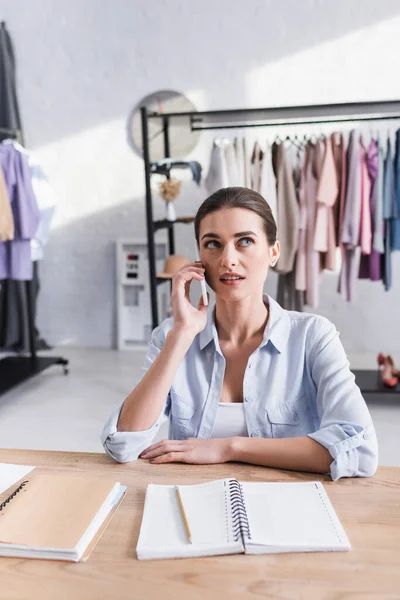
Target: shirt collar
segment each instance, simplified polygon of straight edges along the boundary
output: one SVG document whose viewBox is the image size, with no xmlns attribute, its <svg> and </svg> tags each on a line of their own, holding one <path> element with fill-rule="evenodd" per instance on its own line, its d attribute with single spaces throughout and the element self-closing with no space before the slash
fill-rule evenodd
<svg viewBox="0 0 400 600">
<path fill-rule="evenodd" d="M 274 300 L 269 295 L 263 295 L 264 302 L 269 308 L 269 318 L 264 331 L 263 340 L 260 347 L 264 346 L 270 341 L 280 353 L 284 350 L 290 333 L 290 319 L 286 311 Z M 213 339 L 218 350 L 219 350 L 218 336 L 215 324 L 215 305 L 208 315 L 206 327 L 200 332 L 199 339 L 200 349 L 203 350 Z"/>
</svg>

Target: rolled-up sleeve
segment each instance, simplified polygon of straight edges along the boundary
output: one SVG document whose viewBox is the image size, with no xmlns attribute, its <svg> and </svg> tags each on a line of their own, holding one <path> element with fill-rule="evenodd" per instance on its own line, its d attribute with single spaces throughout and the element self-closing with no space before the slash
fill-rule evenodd
<svg viewBox="0 0 400 600">
<path fill-rule="evenodd" d="M 150 445 L 157 433 L 162 422 L 168 418 L 170 410 L 170 395 L 166 399 L 162 410 L 159 416 L 155 422 L 149 429 L 141 431 L 127 432 L 116 431 L 119 417 L 123 402 L 113 412 L 105 425 L 101 435 L 101 440 L 107 454 L 116 461 L 122 463 L 136 460 L 142 451 Z M 142 370 L 140 381 L 151 366 L 161 350 L 165 341 L 166 334 L 172 325 L 168 322 L 172 319 L 168 319 L 153 331 Z"/>
<path fill-rule="evenodd" d="M 312 379 L 316 387 L 317 393 L 317 408 L 320 421 L 320 428 L 308 436 L 328 449 L 333 459 L 330 468 L 330 474 L 334 482 L 342 477 L 352 477 L 356 476 L 367 477 L 375 473 L 378 463 L 378 448 L 376 436 L 371 416 L 361 392 L 349 367 L 349 363 L 335 327 L 327 319 L 320 319 L 319 324 L 319 329 L 316 342 L 310 357 Z"/>
</svg>

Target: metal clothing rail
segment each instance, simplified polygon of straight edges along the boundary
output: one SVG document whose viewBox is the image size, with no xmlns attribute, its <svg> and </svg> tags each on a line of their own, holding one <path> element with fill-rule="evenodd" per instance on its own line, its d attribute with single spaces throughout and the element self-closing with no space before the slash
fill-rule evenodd
<svg viewBox="0 0 400 600">
<path fill-rule="evenodd" d="M 66 375 L 68 372 L 68 359 L 58 356 L 37 357 L 35 343 L 35 327 L 32 300 L 32 280 L 24 281 L 26 291 L 29 343 L 29 354 L 22 356 L 10 356 L 0 359 L 0 395 L 4 394 L 13 387 L 27 380 L 52 365 L 57 364 L 62 366 Z M 8 137 L 13 138 L 22 143 L 22 132 L 18 129 L 14 129 L 0 128 L 0 139 L 3 140 Z"/>
<path fill-rule="evenodd" d="M 146 220 L 148 244 L 148 251 L 152 326 L 153 330 L 159 322 L 157 295 L 157 285 L 165 283 L 166 279 L 156 278 L 155 245 L 155 231 L 162 228 L 159 223 L 153 220 L 151 180 L 151 162 L 149 146 L 148 120 L 161 120 L 163 125 L 164 153 L 166 158 L 170 158 L 169 129 L 170 122 L 179 119 L 181 124 L 186 122 L 189 131 L 272 126 L 290 126 L 304 124 L 333 123 L 400 119 L 400 101 L 381 101 L 377 102 L 365 102 L 333 104 L 295 106 L 245 109 L 230 109 L 213 111 L 164 113 L 148 112 L 146 107 L 141 107 L 142 138 L 146 193 Z M 168 228 L 169 246 L 169 253 L 173 254 L 175 250 L 174 235 L 174 228 L 175 222 L 166 222 L 163 227 Z M 177 159 L 182 157 L 173 157 Z"/>
</svg>

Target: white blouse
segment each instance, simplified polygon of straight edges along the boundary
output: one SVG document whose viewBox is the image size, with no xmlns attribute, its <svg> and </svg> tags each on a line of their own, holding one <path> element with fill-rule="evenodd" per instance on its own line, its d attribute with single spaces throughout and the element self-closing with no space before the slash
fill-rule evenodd
<svg viewBox="0 0 400 600">
<path fill-rule="evenodd" d="M 245 418 L 244 407 L 244 402 L 219 402 L 216 420 L 211 438 L 223 438 L 237 436 L 244 437 L 248 437 L 248 432 Z"/>
</svg>

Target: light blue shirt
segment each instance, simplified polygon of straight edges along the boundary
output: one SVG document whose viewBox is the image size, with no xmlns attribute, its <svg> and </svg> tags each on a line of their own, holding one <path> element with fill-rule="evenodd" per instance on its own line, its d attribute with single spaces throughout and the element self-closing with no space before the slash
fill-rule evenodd
<svg viewBox="0 0 400 600">
<path fill-rule="evenodd" d="M 248 359 L 243 382 L 243 396 L 248 436 L 263 438 L 290 438 L 307 435 L 328 449 L 332 457 L 329 474 L 334 481 L 342 477 L 370 476 L 376 471 L 378 460 L 377 440 L 370 414 L 352 373 L 337 331 L 333 324 L 322 316 L 285 310 L 269 296 L 264 296 L 264 302 L 269 305 L 269 317 L 261 343 Z M 151 444 L 163 420 L 169 417 L 169 439 L 181 440 L 190 437 L 211 438 L 221 395 L 225 369 L 225 359 L 221 351 L 214 319 L 214 311 L 210 311 L 205 329 L 196 336 L 179 367 L 159 418 L 148 430 L 135 432 L 117 432 L 117 424 L 122 404 L 111 415 L 103 430 L 102 441 L 106 452 L 119 463 L 137 459 L 140 453 Z M 142 374 L 148 370 L 162 348 L 168 332 L 173 327 L 173 318 L 164 321 L 153 331 Z"/>
</svg>

